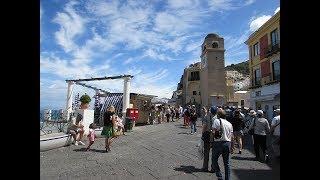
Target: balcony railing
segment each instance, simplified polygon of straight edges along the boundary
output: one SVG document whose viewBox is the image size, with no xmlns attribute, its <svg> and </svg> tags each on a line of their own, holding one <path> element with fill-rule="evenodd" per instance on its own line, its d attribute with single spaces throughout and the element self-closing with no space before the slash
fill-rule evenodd
<svg viewBox="0 0 320 180">
<path fill-rule="evenodd" d="M 278 40 L 277 42 L 268 46 L 267 55 L 266 53 L 267 57 L 268 57 L 280 51 L 280 43 Z"/>
</svg>

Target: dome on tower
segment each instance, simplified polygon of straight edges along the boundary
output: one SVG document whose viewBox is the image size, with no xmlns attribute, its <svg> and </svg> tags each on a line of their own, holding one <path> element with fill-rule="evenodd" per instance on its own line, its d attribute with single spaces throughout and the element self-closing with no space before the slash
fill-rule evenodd
<svg viewBox="0 0 320 180">
<path fill-rule="evenodd" d="M 208 34 L 205 38 L 205 39 L 210 38 L 220 38 L 220 36 L 214 33 L 212 33 Z"/>
</svg>

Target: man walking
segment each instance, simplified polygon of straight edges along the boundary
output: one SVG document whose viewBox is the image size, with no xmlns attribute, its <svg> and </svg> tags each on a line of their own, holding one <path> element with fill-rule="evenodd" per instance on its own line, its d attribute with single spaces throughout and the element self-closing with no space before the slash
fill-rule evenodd
<svg viewBox="0 0 320 180">
<path fill-rule="evenodd" d="M 225 180 L 230 180 L 230 170 L 229 157 L 230 153 L 231 141 L 233 135 L 233 129 L 232 124 L 225 119 L 226 117 L 226 113 L 223 109 L 219 108 L 217 114 L 217 119 L 214 120 L 212 128 L 214 133 L 215 139 L 213 143 L 213 149 L 212 162 L 214 166 L 214 169 L 219 180 L 223 180 L 222 176 L 218 162 L 218 159 L 220 155 L 222 155 L 225 171 Z"/>
</svg>

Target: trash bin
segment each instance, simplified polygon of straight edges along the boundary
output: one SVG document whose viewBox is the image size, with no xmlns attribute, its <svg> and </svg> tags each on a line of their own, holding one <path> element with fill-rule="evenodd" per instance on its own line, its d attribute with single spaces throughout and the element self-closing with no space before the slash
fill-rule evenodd
<svg viewBox="0 0 320 180">
<path fill-rule="evenodd" d="M 126 117 L 125 122 L 125 132 L 130 131 L 132 130 L 133 124 L 133 119 L 129 117 Z"/>
</svg>

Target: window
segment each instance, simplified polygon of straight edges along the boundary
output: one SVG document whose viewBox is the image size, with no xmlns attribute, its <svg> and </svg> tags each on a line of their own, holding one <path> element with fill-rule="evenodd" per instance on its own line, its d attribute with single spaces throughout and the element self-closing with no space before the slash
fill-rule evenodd
<svg viewBox="0 0 320 180">
<path fill-rule="evenodd" d="M 199 71 L 193 71 L 195 72 L 191 72 L 189 77 L 188 80 L 191 81 L 195 81 L 200 80 L 200 78 Z"/>
<path fill-rule="evenodd" d="M 273 80 L 280 80 L 280 61 L 279 60 L 274 62 L 272 64 Z"/>
<path fill-rule="evenodd" d="M 270 37 L 271 35 L 271 45 L 274 46 L 277 44 L 278 44 L 279 41 L 278 36 L 278 31 L 276 28 L 273 32 L 272 30 Z"/>
<path fill-rule="evenodd" d="M 261 76 L 260 69 L 256 69 L 255 71 L 254 69 L 254 85 L 262 85 L 260 84 L 261 80 Z"/>
<path fill-rule="evenodd" d="M 254 47 L 253 52 L 254 50 L 254 56 L 256 56 L 260 54 L 260 49 L 258 41 L 255 45 L 254 43 L 253 49 Z"/>
<path fill-rule="evenodd" d="M 193 91 L 193 95 L 197 95 L 197 92 L 195 91 Z"/>
<path fill-rule="evenodd" d="M 218 48 L 218 43 L 217 42 L 213 42 L 212 44 L 212 48 Z"/>
<path fill-rule="evenodd" d="M 241 100 L 241 104 L 240 102 L 242 108 L 244 105 L 244 100 Z"/>
</svg>

